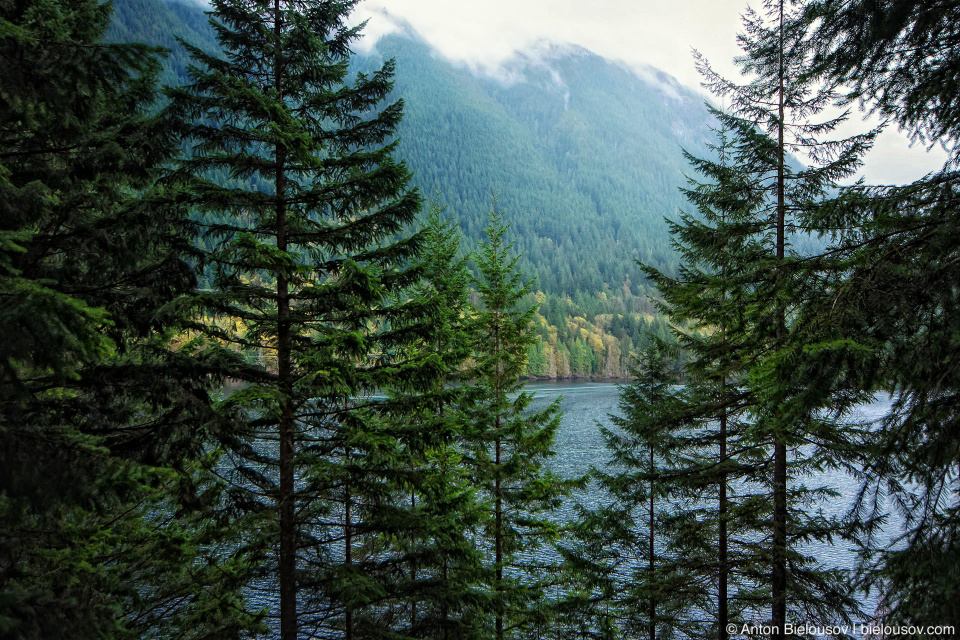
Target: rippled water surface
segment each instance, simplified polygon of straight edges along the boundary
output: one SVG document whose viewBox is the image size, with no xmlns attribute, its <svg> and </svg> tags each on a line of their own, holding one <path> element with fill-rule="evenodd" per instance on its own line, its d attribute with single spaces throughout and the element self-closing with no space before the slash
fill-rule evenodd
<svg viewBox="0 0 960 640">
<path fill-rule="evenodd" d="M 600 425 L 612 427 L 609 414 L 619 414 L 618 385 L 611 383 L 579 382 L 539 382 L 527 384 L 527 391 L 536 394 L 531 409 L 541 409 L 560 396 L 563 416 L 556 444 L 556 455 L 549 466 L 564 477 L 576 477 L 588 471 L 591 465 L 602 467 L 608 458 L 600 431 Z M 849 511 L 860 488 L 860 483 L 852 476 L 842 471 L 832 471 L 801 479 L 808 486 L 830 486 L 841 494 L 839 498 L 811 507 L 823 510 L 827 516 L 843 516 Z M 856 557 L 848 544 L 840 542 L 836 544 L 813 544 L 803 550 L 824 566 L 850 569 L 855 566 Z M 849 420 L 857 422 L 871 422 L 881 419 L 890 407 L 889 397 L 881 397 L 871 403 L 863 405 L 849 416 Z M 593 503 L 602 498 L 589 492 L 576 497 L 582 502 Z M 863 606 L 868 611 L 872 611 L 876 604 L 874 598 L 863 597 Z"/>
<path fill-rule="evenodd" d="M 606 461 L 607 455 L 598 424 L 611 426 L 609 414 L 618 412 L 619 393 L 617 385 L 612 383 L 562 382 L 527 383 L 526 390 L 534 394 L 531 410 L 543 409 L 560 396 L 563 415 L 555 449 L 557 453 L 550 465 L 552 469 L 564 477 L 571 478 L 584 474 L 592 465 L 601 466 Z"/>
<path fill-rule="evenodd" d="M 561 398 L 562 419 L 555 446 L 556 455 L 550 460 L 550 467 L 563 477 L 570 478 L 581 476 L 593 466 L 602 467 L 609 458 L 600 430 L 601 426 L 613 427 L 609 414 L 619 414 L 619 388 L 613 383 L 581 382 L 537 382 L 527 384 L 526 390 L 534 394 L 531 410 L 543 409 L 556 399 Z M 808 486 L 827 485 L 834 487 L 841 493 L 841 497 L 817 508 L 822 508 L 826 514 L 840 516 L 848 511 L 859 489 L 859 483 L 852 477 L 842 472 L 832 472 L 805 479 Z M 808 547 L 806 551 L 826 567 L 853 568 L 856 559 L 851 549 L 843 544 L 831 545 L 821 544 Z M 882 398 L 874 402 L 863 406 L 849 418 L 859 422 L 879 420 L 891 406 L 888 398 Z M 277 606 L 275 590 L 269 587 L 259 592 L 247 592 L 255 604 L 276 611 Z M 604 499 L 594 491 L 588 490 L 575 496 L 576 501 L 589 505 Z M 572 516 L 572 502 L 568 502 L 558 515 L 562 519 Z M 864 609 L 871 612 L 875 606 L 874 598 L 863 598 Z M 551 553 L 543 549 L 535 555 Z"/>
</svg>

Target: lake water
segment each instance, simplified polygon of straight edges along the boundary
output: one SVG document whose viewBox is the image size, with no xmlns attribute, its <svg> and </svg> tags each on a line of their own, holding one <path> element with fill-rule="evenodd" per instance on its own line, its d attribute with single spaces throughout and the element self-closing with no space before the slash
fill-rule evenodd
<svg viewBox="0 0 960 640">
<path fill-rule="evenodd" d="M 531 410 L 543 409 L 560 396 L 563 415 L 555 446 L 556 455 L 551 459 L 550 466 L 558 474 L 568 478 L 581 476 L 593 466 L 602 467 L 609 458 L 598 425 L 613 427 L 609 415 L 619 413 L 619 387 L 613 383 L 579 382 L 536 382 L 527 384 L 526 390 L 534 394 Z M 821 474 L 820 483 L 832 486 L 841 492 L 842 498 L 822 506 L 828 515 L 843 515 L 850 507 L 859 487 L 858 482 L 846 473 Z M 856 560 L 851 548 L 840 545 L 820 545 L 805 549 L 826 567 L 852 568 Z M 886 398 L 861 407 L 850 419 L 858 421 L 879 420 L 889 408 L 891 402 Z M 247 594 L 255 606 L 277 610 L 275 587 L 267 586 L 261 591 L 253 590 Z M 578 495 L 576 499 L 587 505 L 594 504 L 603 498 L 589 491 Z M 863 606 L 866 611 L 874 611 L 876 603 L 871 598 L 863 598 Z M 572 515 L 571 502 L 559 517 L 564 518 Z"/>
<path fill-rule="evenodd" d="M 609 413 L 618 413 L 619 396 L 618 385 L 610 383 L 571 382 L 538 382 L 527 384 L 526 390 L 534 394 L 531 410 L 542 410 L 557 398 L 562 397 L 561 404 L 563 415 L 555 449 L 557 454 L 551 462 L 551 468 L 563 477 L 570 478 L 584 474 L 593 466 L 602 466 L 608 455 L 597 423 L 610 427 Z"/>
<path fill-rule="evenodd" d="M 527 391 L 536 394 L 531 409 L 541 409 L 560 396 L 563 416 L 556 443 L 556 455 L 549 466 L 564 477 L 575 477 L 583 474 L 592 466 L 602 467 L 609 458 L 598 425 L 612 427 L 609 414 L 619 414 L 619 399 L 618 386 L 613 383 L 579 382 L 536 382 L 527 384 Z M 849 511 L 860 488 L 860 482 L 845 472 L 835 471 L 804 480 L 808 486 L 829 486 L 840 492 L 840 498 L 819 506 L 827 516 L 843 516 Z M 856 558 L 852 548 L 843 542 L 834 545 L 824 544 L 812 545 L 803 549 L 823 566 L 850 569 L 855 566 Z M 863 405 L 848 418 L 852 421 L 861 422 L 878 421 L 890 408 L 890 397 L 880 397 L 874 402 Z M 861 602 L 865 610 L 872 613 L 876 607 L 876 597 L 864 597 Z M 592 503 L 600 498 L 589 493 L 577 497 L 581 502 Z"/>
</svg>

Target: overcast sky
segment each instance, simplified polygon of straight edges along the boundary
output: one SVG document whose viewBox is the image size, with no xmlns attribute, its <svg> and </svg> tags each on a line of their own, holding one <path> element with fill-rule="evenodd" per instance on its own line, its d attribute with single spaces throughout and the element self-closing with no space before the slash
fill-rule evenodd
<svg viewBox="0 0 960 640">
<path fill-rule="evenodd" d="M 651 65 L 669 73 L 687 86 L 699 88 L 699 77 L 694 67 L 691 51 L 695 48 L 707 56 L 714 68 L 731 78 L 737 75 L 731 60 L 739 53 L 735 40 L 741 24 L 739 17 L 748 4 L 743 0 L 537 0 L 490 0 L 466 2 L 446 0 L 362 0 L 354 14 L 357 19 L 370 19 L 366 30 L 368 42 L 396 28 L 395 23 L 405 21 L 446 57 L 479 69 L 493 67 L 516 51 L 543 40 L 578 44 L 604 57 L 634 65 Z M 928 154 L 920 145 L 909 149 L 905 136 L 891 130 L 883 135 L 867 159 L 864 174 L 869 182 L 878 184 L 907 182 L 941 166 L 946 156 L 939 148 Z M 867 127 L 853 122 L 846 133 L 855 133 Z M 759 0 L 751 4 L 759 8 Z"/>
</svg>

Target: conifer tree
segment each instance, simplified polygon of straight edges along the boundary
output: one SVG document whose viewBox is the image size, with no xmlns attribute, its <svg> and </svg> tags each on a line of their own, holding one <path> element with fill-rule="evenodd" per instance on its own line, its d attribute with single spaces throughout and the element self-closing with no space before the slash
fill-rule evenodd
<svg viewBox="0 0 960 640">
<path fill-rule="evenodd" d="M 185 323 L 175 302 L 195 284 L 187 262 L 189 236 L 183 210 L 167 202 L 170 186 L 156 183 L 162 167 L 176 149 L 163 123 L 150 116 L 159 66 L 153 51 L 138 45 L 102 45 L 101 39 L 109 23 L 110 6 L 96 1 L 33 0 L 0 5 L 0 300 L 0 635 L 17 638 L 190 637 L 234 637 L 253 620 L 243 615 L 231 559 L 215 555 L 222 539 L 205 513 L 217 487 L 201 474 L 206 442 L 202 416 L 209 407 L 207 367 L 184 345 L 177 351 L 171 345 Z"/>
<path fill-rule="evenodd" d="M 385 478 L 394 489 L 393 504 L 384 505 L 378 514 L 384 524 L 379 533 L 384 543 L 380 555 L 395 567 L 406 567 L 391 594 L 390 606 L 377 614 L 390 622 L 391 637 L 481 639 L 484 605 L 482 555 L 474 541 L 485 514 L 463 460 L 466 415 L 462 409 L 472 391 L 466 382 L 467 360 L 472 352 L 473 309 L 468 300 L 470 276 L 460 248 L 461 236 L 453 220 L 444 217 L 444 211 L 436 201 L 430 207 L 423 231 L 423 245 L 417 263 L 423 274 L 423 282 L 413 288 L 409 304 L 421 305 L 428 330 L 421 339 L 405 347 L 407 360 L 424 362 L 425 367 L 434 359 L 442 372 L 425 388 L 394 384 L 385 391 L 392 397 L 387 412 L 378 417 L 384 430 L 398 442 L 397 473 Z"/>
<path fill-rule="evenodd" d="M 510 257 L 511 245 L 504 240 L 508 228 L 494 202 L 485 231 L 488 241 L 480 246 L 476 260 L 478 274 L 474 282 L 480 302 L 473 335 L 475 367 L 471 372 L 476 393 L 466 406 L 471 427 L 465 435 L 472 478 L 489 507 L 481 541 L 490 573 L 487 584 L 492 602 L 488 614 L 492 623 L 486 630 L 494 639 L 527 638 L 547 630 L 549 612 L 544 592 L 554 578 L 554 570 L 537 559 L 537 551 L 554 544 L 559 527 L 549 519 L 566 490 L 565 483 L 546 468 L 560 421 L 559 399 L 541 411 L 529 412 L 532 395 L 522 391 L 523 383 L 518 379 L 523 371 L 528 345 L 535 339 L 529 328 L 535 308 L 519 309 L 521 299 L 531 291 L 532 282 L 524 282 L 516 267 L 518 256 Z"/>
<path fill-rule="evenodd" d="M 579 507 L 580 517 L 574 531 L 575 544 L 564 549 L 564 556 L 576 586 L 564 604 L 564 621 L 579 638 L 655 638 L 695 632 L 697 615 L 705 609 L 706 592 L 697 575 L 688 569 L 695 565 L 687 555 L 677 559 L 679 534 L 675 510 L 690 497 L 678 473 L 690 444 L 681 415 L 678 371 L 674 369 L 675 348 L 652 336 L 648 345 L 637 357 L 633 382 L 620 388 L 619 414 L 610 414 L 614 428 L 601 428 L 609 458 L 602 469 L 592 469 L 588 477 L 599 494 L 599 506 Z"/>
<path fill-rule="evenodd" d="M 956 214 L 958 204 L 956 175 L 944 172 L 902 187 L 856 187 L 847 189 L 822 212 L 834 223 L 846 226 L 831 255 L 819 265 L 825 275 L 818 296 L 811 296 L 798 311 L 797 323 L 807 340 L 822 346 L 799 360 L 805 370 L 817 370 L 819 383 L 837 396 L 869 397 L 876 391 L 891 393 L 893 405 L 884 417 L 865 435 L 857 460 L 863 483 L 852 513 L 864 527 L 858 536 L 861 558 L 859 586 L 878 601 L 876 614 L 889 624 L 931 618 L 947 624 L 959 624 L 960 617 L 944 617 L 944 612 L 957 612 L 960 595 L 956 543 L 960 522 L 957 515 L 956 444 L 957 387 L 949 357 L 953 350 L 955 290 L 948 284 L 955 280 Z"/>
<path fill-rule="evenodd" d="M 960 65 L 960 30 L 955 19 L 958 6 L 955 0 L 933 3 L 916 0 L 809 0 L 800 18 L 804 28 L 813 27 L 817 49 L 814 64 L 846 88 L 846 98 L 895 121 L 917 141 L 945 146 L 955 160 L 960 148 L 956 144 L 960 134 L 960 105 L 957 101 L 958 86 L 957 70 Z"/>
<path fill-rule="evenodd" d="M 674 335 L 684 354 L 684 388 L 673 397 L 674 411 L 660 414 L 665 426 L 687 433 L 688 440 L 673 473 L 678 492 L 688 498 L 670 513 L 670 529 L 684 533 L 674 536 L 677 556 L 710 584 L 717 597 L 702 601 L 703 612 L 715 618 L 699 632 L 728 638 L 728 624 L 759 614 L 753 603 L 763 584 L 757 546 L 749 541 L 762 539 L 763 522 L 769 515 L 752 472 L 765 457 L 763 449 L 752 446 L 744 437 L 747 424 L 745 409 L 755 401 L 742 382 L 755 350 L 746 312 L 749 289 L 740 285 L 745 266 L 765 257 L 766 248 L 751 235 L 758 230 L 755 213 L 762 200 L 759 186 L 731 165 L 732 145 L 728 130 L 720 129 L 715 158 L 702 159 L 686 156 L 703 182 L 692 181 L 685 193 L 700 215 L 682 214 L 678 222 L 670 222 L 671 235 L 682 262 L 676 278 L 668 277 L 653 268 L 644 268 L 662 295 L 660 307 L 675 323 Z"/>
<path fill-rule="evenodd" d="M 729 162 L 749 191 L 734 195 L 742 199 L 749 195 L 752 220 L 738 222 L 739 231 L 756 249 L 748 262 L 730 265 L 733 286 L 739 288 L 744 312 L 739 336 L 731 336 L 746 359 L 739 383 L 750 393 L 742 407 L 749 411 L 749 427 L 743 432 L 750 452 L 765 447 L 769 457 L 754 462 L 753 478 L 767 486 L 772 506 L 766 532 L 768 552 L 761 557 L 769 569 L 770 621 L 781 638 L 790 615 L 801 620 L 815 613 L 820 620 L 843 618 L 855 605 L 835 571 L 819 570 L 799 552 L 799 542 L 825 540 L 841 532 L 840 524 L 817 516 L 806 505 L 834 494 L 826 487 L 807 488 L 796 478 L 842 462 L 854 435 L 836 419 L 848 404 L 836 404 L 811 380 L 800 381 L 791 369 L 797 352 L 807 347 L 791 334 L 791 310 L 815 279 L 797 255 L 788 251 L 790 237 L 819 232 L 812 217 L 813 204 L 825 200 L 830 189 L 856 169 L 875 132 L 841 141 L 823 141 L 844 117 L 815 122 L 819 114 L 836 100 L 836 93 L 813 74 L 808 65 L 812 45 L 804 28 L 798 28 L 785 1 L 764 3 L 764 16 L 749 11 L 745 17 L 746 32 L 740 39 L 745 54 L 736 61 L 753 82 L 739 86 L 718 76 L 701 57 L 698 61 L 707 87 L 719 96 L 729 98 L 733 114 L 717 113 L 722 126 L 735 136 Z M 811 166 L 803 167 L 789 156 L 797 152 Z"/>
<path fill-rule="evenodd" d="M 960 626 L 960 571 L 957 468 L 958 380 L 947 354 L 954 350 L 957 299 L 958 191 L 960 176 L 956 171 L 960 117 L 956 86 L 960 56 L 956 2 L 822 0 L 810 3 L 802 18 L 819 45 L 815 61 L 821 70 L 849 88 L 848 98 L 893 120 L 917 141 L 946 148 L 951 156 L 943 170 L 901 187 L 848 187 L 822 213 L 825 221 L 839 230 L 832 261 L 824 261 L 825 282 L 820 296 L 808 300 L 798 317 L 810 339 L 831 347 L 818 351 L 809 366 L 821 370 L 823 383 L 850 394 L 880 390 L 893 392 L 894 406 L 871 436 L 861 461 L 866 474 L 858 514 L 869 526 L 861 537 L 863 557 L 862 585 L 881 596 L 883 619 L 890 624 L 925 619 Z"/>
<path fill-rule="evenodd" d="M 401 119 L 402 103 L 379 106 L 391 89 L 392 61 L 373 73 L 347 80 L 350 47 L 360 30 L 345 23 L 356 2 L 328 2 L 216 0 L 211 19 L 224 53 L 222 58 L 188 47 L 197 64 L 189 86 L 171 91 L 171 115 L 194 148 L 180 169 L 189 179 L 197 216 L 220 217 L 203 230 L 207 242 L 215 246 L 202 263 L 212 274 L 215 289 L 200 300 L 219 323 L 210 325 L 209 334 L 254 360 L 250 366 L 235 368 L 230 375 L 249 384 L 225 401 L 223 408 L 236 425 L 233 439 L 227 442 L 234 464 L 223 471 L 234 482 L 236 502 L 249 520 L 244 547 L 262 556 L 261 574 L 250 587 L 279 593 L 279 611 L 270 614 L 282 640 L 292 640 L 302 633 L 356 638 L 378 633 L 383 623 L 374 613 L 390 592 L 376 550 L 383 506 L 392 503 L 394 487 L 383 478 L 397 471 L 399 443 L 374 417 L 387 411 L 375 392 L 400 386 L 406 392 L 437 379 L 439 361 L 404 360 L 405 344 L 428 335 L 419 304 L 407 304 L 403 291 L 418 281 L 420 271 L 410 264 L 421 239 L 413 237 L 397 239 L 419 210 L 420 196 L 407 188 L 409 173 L 393 156 L 397 144 L 387 142 Z M 229 174 L 229 187 L 207 179 L 218 170 Z"/>
</svg>

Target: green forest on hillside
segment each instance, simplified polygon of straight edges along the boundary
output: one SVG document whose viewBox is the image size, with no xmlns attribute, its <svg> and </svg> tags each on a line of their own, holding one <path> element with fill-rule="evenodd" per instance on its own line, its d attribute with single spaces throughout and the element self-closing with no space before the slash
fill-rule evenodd
<svg viewBox="0 0 960 640">
<path fill-rule="evenodd" d="M 540 341 L 529 352 L 529 377 L 625 378 L 633 355 L 646 344 L 648 333 L 670 340 L 668 321 L 649 299 L 658 297 L 637 262 L 674 274 L 679 260 L 672 247 L 666 220 L 689 208 L 680 191 L 690 170 L 682 151 L 704 155 L 712 119 L 701 95 L 682 87 L 665 75 L 660 86 L 579 47 L 544 45 L 543 50 L 521 53 L 503 65 L 511 81 L 482 76 L 443 60 L 414 34 L 396 34 L 383 37 L 369 54 L 352 57 L 351 72 L 370 72 L 391 57 L 397 60 L 396 79 L 389 99 L 405 99 L 404 118 L 397 130 L 398 154 L 412 171 L 414 183 L 456 217 L 466 240 L 465 251 L 482 239 L 487 214 L 493 197 L 507 214 L 522 272 L 536 278 L 538 297 L 528 296 L 524 304 L 545 303 L 536 325 Z M 211 53 L 220 49 L 199 7 L 174 0 L 115 0 L 115 14 L 108 37 L 119 42 L 140 41 L 172 49 L 160 78 L 172 86 L 185 83 L 188 58 L 177 37 Z M 822 245 L 818 240 L 797 236 L 792 242 L 800 252 L 811 253 Z M 214 169 L 213 178 L 226 185 L 230 178 Z M 269 183 L 254 187 L 269 190 Z"/>
<path fill-rule="evenodd" d="M 507 64 L 518 80 L 510 84 L 477 75 L 442 59 L 414 34 L 383 37 L 369 54 L 352 58 L 352 72 L 371 71 L 391 57 L 397 60 L 396 79 L 389 99 L 405 99 L 404 118 L 397 130 L 398 154 L 408 165 L 421 192 L 445 206 L 457 220 L 466 240 L 465 252 L 482 239 L 492 197 L 506 213 L 522 272 L 532 277 L 548 312 L 537 318 L 540 345 L 530 352 L 530 377 L 623 377 L 630 367 L 632 353 L 646 343 L 647 331 L 669 337 L 666 321 L 647 298 L 653 294 L 636 260 L 673 272 L 677 263 L 663 218 L 676 216 L 685 203 L 679 191 L 687 168 L 680 144 L 699 154 L 704 151 L 710 119 L 701 96 L 673 84 L 668 90 L 642 80 L 634 73 L 577 47 L 551 47 L 534 59 L 521 56 Z M 108 37 L 119 42 L 140 41 L 174 51 L 164 64 L 163 81 L 175 85 L 185 83 L 188 58 L 177 37 L 211 53 L 220 49 L 198 5 L 154 0 L 115 0 L 115 14 Z M 230 178 L 214 169 L 213 178 L 226 185 Z M 531 296 L 524 301 L 531 306 L 538 300 Z"/>
<path fill-rule="evenodd" d="M 444 60 L 415 34 L 393 34 L 380 39 L 369 54 L 352 57 L 351 72 L 370 72 L 392 57 L 398 62 L 391 98 L 405 100 L 404 119 L 397 128 L 398 154 L 412 171 L 414 183 L 458 220 L 467 251 L 483 238 L 486 216 L 494 197 L 507 214 L 522 272 L 536 279 L 537 296 L 528 296 L 523 304 L 544 306 L 535 321 L 539 340 L 529 351 L 527 376 L 551 378 L 589 377 L 609 379 L 626 377 L 634 354 L 646 346 L 648 333 L 672 340 L 668 322 L 650 298 L 657 298 L 638 262 L 674 274 L 679 260 L 672 247 L 666 219 L 674 219 L 689 208 L 680 191 L 691 171 L 682 151 L 704 155 L 712 119 L 702 97 L 662 74 L 661 85 L 578 47 L 550 45 L 518 55 L 503 64 L 508 80 L 481 76 Z M 172 49 L 160 78 L 169 85 L 184 84 L 189 60 L 177 37 L 209 53 L 220 49 L 199 5 L 172 0 L 114 0 L 115 13 L 107 38 L 121 42 L 137 41 Z M 800 252 L 811 253 L 821 246 L 818 240 L 797 236 L 792 242 Z M 213 170 L 210 176 L 224 185 L 231 181 L 223 170 Z M 251 184 L 258 189 L 270 190 L 270 184 Z"/>
<path fill-rule="evenodd" d="M 0 639 L 339 640 L 698 640 L 957 636 L 960 625 L 960 313 L 960 22 L 960 0 L 768 0 L 743 15 L 736 83 L 694 54 L 704 85 L 726 108 L 701 107 L 665 78 L 648 82 L 577 47 L 522 53 L 504 68 L 511 80 L 476 77 L 437 58 L 418 39 L 392 35 L 366 57 L 352 54 L 361 30 L 349 21 L 358 0 L 213 0 L 208 27 L 195 6 L 157 0 L 17 0 L 0 7 Z M 555 471 L 563 419 L 560 400 L 535 404 L 523 377 L 624 376 L 617 413 L 595 431 L 603 463 L 565 477 Z M 843 138 L 825 108 L 859 103 L 951 155 L 943 169 L 902 187 L 851 184 L 880 128 Z M 860 419 L 858 410 L 870 403 L 886 412 L 879 420 Z M 855 566 L 842 565 L 823 549 L 855 554 Z M 839 492 L 840 475 L 860 484 L 854 496 Z"/>
</svg>

